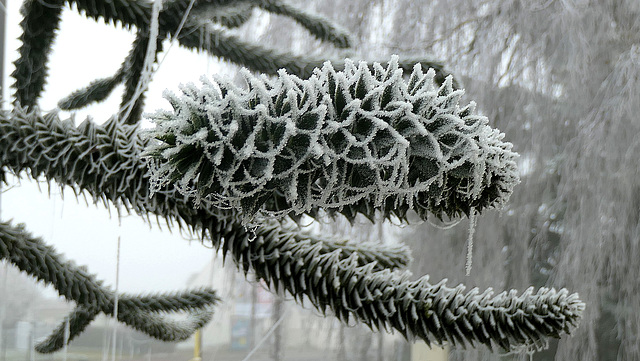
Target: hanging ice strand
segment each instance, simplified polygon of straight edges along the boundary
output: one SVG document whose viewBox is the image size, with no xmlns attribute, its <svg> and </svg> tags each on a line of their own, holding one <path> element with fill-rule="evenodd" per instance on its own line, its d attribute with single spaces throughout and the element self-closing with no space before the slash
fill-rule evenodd
<svg viewBox="0 0 640 361">
<path fill-rule="evenodd" d="M 114 306 L 113 319 L 112 326 L 113 324 L 112 334 L 111 353 L 111 361 L 115 361 L 116 354 L 117 340 L 117 324 L 118 316 L 119 308 L 118 310 L 119 298 L 119 279 L 121 243 L 121 238 L 122 237 L 118 236 L 117 247 L 116 265 L 116 269 L 115 294 Z"/>
<path fill-rule="evenodd" d="M 473 247 L 473 239 L 475 231 L 476 219 L 476 213 L 474 208 L 472 206 L 469 218 L 469 226 L 467 242 L 467 249 L 465 269 L 465 275 L 470 276 L 471 271 L 472 267 Z"/>
<path fill-rule="evenodd" d="M 63 361 L 67 361 L 68 353 L 68 346 L 70 335 L 70 329 L 69 318 L 68 315 L 65 319 L 64 339 L 63 356 Z"/>
</svg>

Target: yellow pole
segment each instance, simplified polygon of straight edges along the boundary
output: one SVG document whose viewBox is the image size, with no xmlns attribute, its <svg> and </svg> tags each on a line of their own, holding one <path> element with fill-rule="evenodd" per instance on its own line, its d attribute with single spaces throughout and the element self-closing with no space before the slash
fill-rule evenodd
<svg viewBox="0 0 640 361">
<path fill-rule="evenodd" d="M 194 351 L 193 358 L 189 361 L 201 361 L 202 359 L 202 351 L 201 353 L 202 340 L 201 329 L 198 329 L 195 334 L 195 338 Z"/>
</svg>

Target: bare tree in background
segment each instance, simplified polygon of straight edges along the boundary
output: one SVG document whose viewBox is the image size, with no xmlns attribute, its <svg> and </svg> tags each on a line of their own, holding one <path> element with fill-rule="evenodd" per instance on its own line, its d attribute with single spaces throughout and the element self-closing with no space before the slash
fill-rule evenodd
<svg viewBox="0 0 640 361">
<path fill-rule="evenodd" d="M 478 219 L 472 276 L 464 279 L 464 258 L 466 243 L 467 221 L 446 232 L 426 225 L 404 237 L 415 250 L 414 271 L 483 287 L 524 288 L 528 285 L 560 285 L 578 290 L 588 303 L 584 324 L 575 337 L 552 343 L 550 350 L 532 356 L 536 360 L 640 360 L 640 344 L 638 340 L 640 297 L 640 248 L 640 179 L 638 172 L 640 121 L 640 4 L 636 1 L 583 1 L 579 0 L 507 1 L 493 2 L 466 0 L 417 2 L 406 0 L 349 1 L 323 0 L 307 2 L 309 7 L 320 9 L 350 30 L 360 51 L 381 56 L 392 53 L 430 53 L 448 60 L 451 68 L 463 77 L 467 95 L 478 102 L 483 113 L 512 140 L 521 156 L 522 183 L 516 190 L 507 209 L 500 214 L 488 214 Z M 503 359 L 481 351 L 454 351 L 453 358 L 463 360 Z"/>
<path fill-rule="evenodd" d="M 640 300 L 638 279 L 640 275 L 638 239 L 640 199 L 638 170 L 640 122 L 637 117 L 640 112 L 640 5 L 635 1 L 509 1 L 489 3 L 482 1 L 433 1 L 422 7 L 410 1 L 361 2 L 362 9 L 392 8 L 392 26 L 382 43 L 362 45 L 383 48 L 390 52 L 430 52 L 451 60 L 454 69 L 464 76 L 467 95 L 478 100 L 484 113 L 513 140 L 521 155 L 523 183 L 517 189 L 508 209 L 501 214 L 481 217 L 478 222 L 474 268 L 470 281 L 481 287 L 502 278 L 504 288 L 556 284 L 579 290 L 589 304 L 584 325 L 576 336 L 554 344 L 547 352 L 533 356 L 540 360 L 632 360 L 640 358 L 637 332 L 640 324 Z M 432 239 L 413 243 L 424 250 L 416 258 L 420 272 L 462 280 L 466 226 L 461 224 L 458 231 L 446 237 L 442 231 L 431 231 Z M 457 354 L 456 359 L 487 359 L 486 353 L 475 351 Z"/>
<path fill-rule="evenodd" d="M 286 291 L 300 302 L 306 299 L 323 313 L 329 311 L 345 323 L 353 319 L 374 329 L 393 328 L 406 337 L 439 344 L 484 345 L 495 351 L 541 350 L 548 340 L 571 332 L 577 325 L 585 305 L 576 294 L 545 288 L 499 293 L 429 283 L 426 277 L 414 281 L 404 269 L 410 257 L 404 247 L 330 239 L 301 232 L 285 220 L 297 222 L 304 214 L 317 219 L 325 212 L 354 221 L 359 214 L 375 222 L 385 218 L 407 220 L 413 212 L 421 219 L 472 216 L 505 204 L 519 178 L 512 146 L 475 111 L 475 105 L 460 105 L 459 81 L 449 76 L 442 63 L 424 56 L 429 50 L 444 56 L 469 79 L 470 89 L 490 90 L 477 96 L 489 104 L 496 122 L 523 142 L 536 141 L 542 118 L 505 119 L 529 108 L 520 100 L 536 97 L 566 111 L 568 128 L 547 133 L 552 138 L 580 139 L 584 118 L 568 119 L 575 104 L 565 102 L 565 92 L 573 91 L 552 77 L 537 77 L 538 72 L 548 71 L 548 60 L 567 62 L 568 56 L 532 61 L 529 52 L 517 53 L 518 44 L 528 42 L 537 50 L 538 38 L 518 37 L 521 14 L 533 11 L 514 4 L 434 4 L 418 8 L 411 2 L 365 1 L 317 3 L 318 7 L 336 6 L 326 13 L 350 27 L 355 40 L 327 20 L 278 0 L 233 1 L 219 0 L 148 2 L 132 0 L 57 0 L 51 4 L 28 0 L 24 2 L 20 54 L 15 64 L 13 110 L 0 113 L 0 171 L 36 178 L 40 176 L 128 212 L 156 217 L 192 230 L 229 256 L 246 274 L 251 270 L 275 291 Z M 71 337 L 66 337 L 64 322 L 37 349 L 43 353 L 58 350 L 102 313 L 163 340 L 181 340 L 208 321 L 218 298 L 213 289 L 161 295 L 117 295 L 83 269 L 67 261 L 23 227 L 4 222 L 0 224 L 0 256 L 40 280 L 53 285 L 61 295 L 77 303 L 68 323 Z M 121 110 L 102 126 L 87 120 L 80 125 L 37 110 L 37 102 L 47 78 L 47 59 L 66 3 L 90 18 L 137 29 L 130 54 L 112 77 L 98 79 L 59 102 L 61 109 L 75 109 L 105 98 L 119 84 L 125 84 Z M 174 110 L 155 113 L 156 129 L 141 136 L 136 129 L 143 110 L 145 85 L 162 50 L 162 39 L 173 39 L 183 46 L 232 61 L 266 76 L 246 75 L 247 88 L 240 88 L 223 79 L 183 87 L 181 95 L 166 95 Z M 573 197 L 559 186 L 557 194 L 543 193 L 550 201 L 539 206 L 540 193 L 500 229 L 494 224 L 478 237 L 504 232 L 510 237 L 492 237 L 505 245 L 512 265 L 527 264 L 527 244 L 509 241 L 531 231 L 531 226 L 513 227 L 524 213 L 537 220 L 541 213 L 556 221 L 558 234 L 578 232 L 580 224 L 558 210 L 575 210 L 586 190 Z M 352 50 L 306 51 L 302 45 L 293 53 L 279 51 L 290 47 L 242 41 L 231 30 L 246 23 L 258 9 L 293 20 L 317 39 L 306 46 L 323 43 Z M 537 168 L 562 176 L 568 167 L 581 167 L 573 152 L 556 158 L 557 152 L 538 154 L 524 146 L 521 176 L 539 175 Z M 352 51 L 384 58 L 383 64 L 342 62 L 343 57 Z M 566 252 L 578 252 L 559 243 L 553 250 L 559 265 L 576 260 Z M 476 277 L 470 282 L 488 287 L 502 282 L 499 272 Z M 582 269 L 567 267 L 568 276 L 552 281 L 581 288 L 574 278 Z M 528 273 L 505 279 L 504 286 L 520 287 L 529 282 Z M 516 275 L 500 261 L 490 244 L 484 250 L 506 275 Z M 177 323 L 164 315 L 178 311 L 190 313 L 186 323 Z M 500 94 L 506 86 L 512 99 L 502 104 L 486 94 Z M 250 230 L 247 226 L 256 214 L 282 217 L 279 222 L 263 217 Z M 631 69 L 612 66 L 613 84 Z M 281 42 L 297 38 L 300 33 L 281 30 Z M 487 75 L 483 50 L 492 52 Z M 402 61 L 388 55 L 398 50 L 405 52 Z M 571 16 L 579 18 L 580 9 L 571 4 Z M 584 290 L 591 298 L 601 287 Z M 637 48 L 626 55 L 637 60 Z M 404 79 L 401 68 L 413 73 Z"/>
</svg>

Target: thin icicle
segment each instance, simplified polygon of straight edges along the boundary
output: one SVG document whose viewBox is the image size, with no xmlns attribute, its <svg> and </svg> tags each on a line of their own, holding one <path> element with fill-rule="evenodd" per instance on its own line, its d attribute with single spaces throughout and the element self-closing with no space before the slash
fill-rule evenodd
<svg viewBox="0 0 640 361">
<path fill-rule="evenodd" d="M 67 361 L 68 351 L 68 346 L 70 335 L 70 330 L 69 317 L 66 317 L 65 322 L 64 338 L 63 357 L 63 361 Z"/>
<path fill-rule="evenodd" d="M 120 260 L 121 242 L 121 238 L 119 235 L 117 243 L 116 271 L 115 294 L 114 308 L 114 312 L 113 316 L 114 320 L 118 320 L 118 314 L 119 292 L 119 278 Z M 113 324 L 111 348 L 112 355 L 110 360 L 115 361 L 116 354 L 117 336 L 117 322 L 114 321 Z"/>
<path fill-rule="evenodd" d="M 288 308 L 276 322 L 267 332 L 263 337 L 256 345 L 245 357 L 242 361 L 246 361 L 250 360 L 253 355 L 261 346 L 271 335 L 280 325 L 285 318 L 289 311 L 289 309 Z"/>
<path fill-rule="evenodd" d="M 158 68 L 160 67 L 167 57 L 169 51 L 173 46 L 177 40 L 184 26 L 193 7 L 195 3 L 195 0 L 191 0 L 185 12 L 177 29 L 174 34 L 166 51 L 162 59 L 158 63 Z M 209 33 L 206 34 L 210 37 Z M 207 69 L 207 74 L 209 73 Z"/>
<path fill-rule="evenodd" d="M 155 57 L 157 45 L 157 40 L 159 29 L 159 16 L 162 6 L 162 0 L 155 0 L 153 4 L 149 32 L 149 40 L 140 79 L 137 85 L 133 96 L 125 106 L 121 110 L 123 113 L 122 119 L 127 119 L 134 106 L 134 105 L 137 100 L 146 90 L 152 78 L 154 72 L 153 67 L 155 61 Z"/>
<path fill-rule="evenodd" d="M 469 227 L 467 243 L 467 251 L 465 269 L 465 275 L 470 276 L 471 271 L 472 267 L 473 247 L 473 238 L 475 231 L 476 219 L 476 215 L 475 208 L 472 207 L 470 212 L 469 219 Z"/>
</svg>

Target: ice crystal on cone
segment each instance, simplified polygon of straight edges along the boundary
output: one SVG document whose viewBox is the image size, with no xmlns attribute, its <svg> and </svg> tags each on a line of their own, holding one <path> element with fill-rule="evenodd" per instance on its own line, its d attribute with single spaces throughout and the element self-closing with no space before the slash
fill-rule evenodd
<svg viewBox="0 0 640 361">
<path fill-rule="evenodd" d="M 424 219 L 429 211 L 438 217 L 469 214 L 471 207 L 479 211 L 489 208 L 499 208 L 507 201 L 518 179 L 512 145 L 502 141 L 504 134 L 488 126 L 488 118 L 474 114 L 475 103 L 459 107 L 462 90 L 454 90 L 450 78 L 436 88 L 433 69 L 424 73 L 418 63 L 406 82 L 395 56 L 386 69 L 379 64 L 346 62 L 344 72 L 335 71 L 329 61 L 306 81 L 280 70 L 279 78 L 254 77 L 246 73 L 247 88 L 243 89 L 219 78 L 214 84 L 203 78 L 204 87 L 184 86 L 180 97 L 169 92 L 165 95 L 173 107 L 173 111 L 161 111 L 151 116 L 157 125 L 150 135 L 158 140 L 148 147 L 147 154 L 152 161 L 152 178 L 159 184 L 173 183 L 181 192 L 209 202 L 241 209 L 248 216 L 261 212 L 297 215 L 304 213 L 315 215 L 319 207 L 331 212 L 339 212 L 351 219 L 358 213 L 372 218 L 376 210 L 381 210 L 386 217 L 393 216 L 404 219 L 408 210 L 413 209 Z"/>
</svg>

